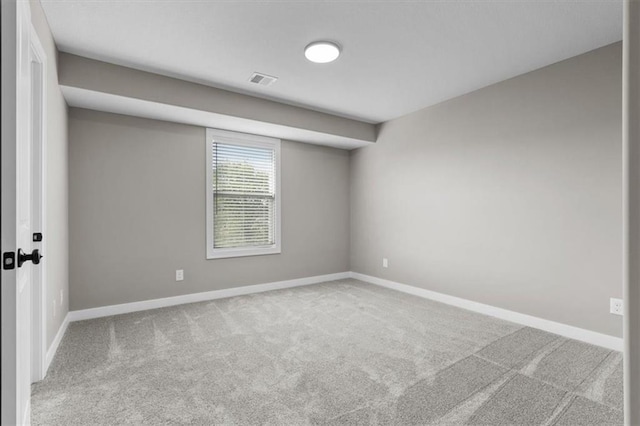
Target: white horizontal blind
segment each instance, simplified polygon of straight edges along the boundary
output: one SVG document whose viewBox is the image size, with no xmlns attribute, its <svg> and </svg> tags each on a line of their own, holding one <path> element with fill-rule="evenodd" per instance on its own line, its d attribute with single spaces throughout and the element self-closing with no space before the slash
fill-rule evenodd
<svg viewBox="0 0 640 426">
<path fill-rule="evenodd" d="M 213 187 L 213 223 L 214 227 L 213 246 L 216 249 L 224 248 L 263 247 L 275 244 L 276 193 L 275 176 L 275 149 L 214 142 L 212 147 Z"/>
</svg>

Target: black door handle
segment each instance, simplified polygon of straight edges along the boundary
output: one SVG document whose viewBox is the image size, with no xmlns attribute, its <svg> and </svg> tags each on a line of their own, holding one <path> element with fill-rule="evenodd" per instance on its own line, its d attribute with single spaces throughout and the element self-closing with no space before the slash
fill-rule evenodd
<svg viewBox="0 0 640 426">
<path fill-rule="evenodd" d="M 18 258 L 17 263 L 18 267 L 21 267 L 23 263 L 27 261 L 32 261 L 34 265 L 35 264 L 39 264 L 41 259 L 44 257 L 40 254 L 38 249 L 34 249 L 32 253 L 28 254 L 24 253 L 22 249 L 18 249 Z"/>
</svg>

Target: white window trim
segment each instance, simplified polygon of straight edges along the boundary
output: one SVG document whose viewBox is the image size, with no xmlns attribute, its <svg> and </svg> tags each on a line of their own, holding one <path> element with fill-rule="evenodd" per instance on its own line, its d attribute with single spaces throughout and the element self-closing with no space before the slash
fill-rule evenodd
<svg viewBox="0 0 640 426">
<path fill-rule="evenodd" d="M 276 254 L 281 253 L 281 199 L 280 160 L 280 151 L 281 141 L 278 139 L 262 136 L 208 128 L 206 132 L 206 246 L 206 259 L 213 259 Z M 221 143 L 252 147 L 273 148 L 275 152 L 275 241 L 274 245 L 239 248 L 214 248 L 214 211 L 213 204 L 214 200 L 212 187 L 213 171 L 212 163 L 213 151 L 212 143 L 214 140 Z"/>
</svg>

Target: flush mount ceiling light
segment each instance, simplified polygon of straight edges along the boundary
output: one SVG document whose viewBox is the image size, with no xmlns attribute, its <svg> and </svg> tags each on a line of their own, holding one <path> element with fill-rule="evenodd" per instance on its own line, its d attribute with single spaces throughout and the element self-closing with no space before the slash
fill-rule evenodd
<svg viewBox="0 0 640 426">
<path fill-rule="evenodd" d="M 335 43 L 327 41 L 318 41 L 309 44 L 305 49 L 305 57 L 310 61 L 317 63 L 328 63 L 333 61 L 337 59 L 340 54 L 340 47 Z"/>
</svg>

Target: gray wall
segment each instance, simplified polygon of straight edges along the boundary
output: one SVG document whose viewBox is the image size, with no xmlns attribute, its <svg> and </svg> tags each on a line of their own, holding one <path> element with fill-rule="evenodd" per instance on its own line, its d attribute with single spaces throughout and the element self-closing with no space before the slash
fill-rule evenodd
<svg viewBox="0 0 640 426">
<path fill-rule="evenodd" d="M 46 123 L 47 174 L 46 179 L 47 202 L 46 207 L 46 251 L 43 265 L 46 265 L 46 300 L 47 346 L 52 343 L 69 309 L 68 301 L 69 285 L 68 220 L 68 108 L 58 85 L 57 64 L 58 52 L 53 40 L 46 18 L 39 2 L 31 1 L 32 22 L 37 33 L 47 58 L 46 83 L 47 110 Z M 54 316 L 53 303 L 56 302 L 56 315 Z M 60 292 L 63 299 L 60 304 Z"/>
<path fill-rule="evenodd" d="M 621 107 L 621 44 L 615 44 L 486 88 L 381 125 L 378 143 L 351 153 L 351 270 L 616 336 L 621 336 L 621 318 L 609 314 L 609 297 L 621 297 L 622 232 Z M 389 258 L 389 269 L 382 268 L 382 257 Z"/>
<path fill-rule="evenodd" d="M 205 261 L 204 204 L 204 128 L 74 109 L 70 113 L 70 272 L 71 310 L 352 270 L 620 337 L 621 318 L 608 314 L 609 297 L 621 297 L 621 45 L 615 44 L 486 88 L 381 125 L 377 144 L 351 152 L 285 141 L 282 154 L 283 254 L 277 255 Z M 185 282 L 175 282 L 174 274 L 177 268 L 185 269 Z M 382 257 L 389 258 L 389 269 L 382 268 Z"/>
<path fill-rule="evenodd" d="M 74 310 L 317 275 L 349 271 L 349 152 L 341 150 L 287 141 L 282 142 L 282 254 L 228 259 L 205 260 L 205 128 L 71 108 L 69 117 L 70 229 L 70 308 Z M 175 282 L 175 269 L 185 269 L 185 281 Z"/>
</svg>

